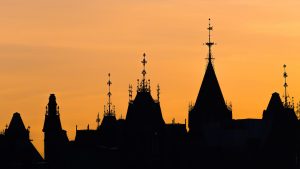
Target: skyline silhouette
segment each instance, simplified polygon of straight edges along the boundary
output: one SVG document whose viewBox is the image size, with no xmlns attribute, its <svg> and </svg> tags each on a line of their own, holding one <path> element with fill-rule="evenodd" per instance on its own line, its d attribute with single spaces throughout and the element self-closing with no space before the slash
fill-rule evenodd
<svg viewBox="0 0 300 169">
<path fill-rule="evenodd" d="M 214 58 L 212 46 L 216 44 L 211 40 L 211 36 L 213 28 L 209 18 L 208 29 L 208 42 L 204 43 L 208 46 L 208 53 L 206 69 L 195 103 L 189 105 L 188 113 L 188 120 L 185 119 L 184 123 L 177 123 L 174 118 L 170 124 L 165 122 L 161 105 L 159 83 L 156 92 L 157 99 L 153 98 L 153 90 L 147 68 L 148 61 L 144 52 L 143 56 L 141 76 L 137 81 L 135 96 L 131 83 L 128 89 L 128 106 L 125 118 L 117 118 L 115 106 L 112 101 L 112 84 L 111 73 L 108 73 L 107 90 L 107 101 L 104 107 L 102 121 L 98 112 L 96 120 L 97 127 L 91 129 L 89 123 L 85 129 L 79 129 L 76 124 L 76 135 L 74 140 L 68 138 L 68 134 L 61 121 L 61 112 L 59 104 L 56 100 L 55 94 L 50 94 L 48 102 L 45 108 L 44 123 L 42 131 L 44 135 L 44 157 L 43 159 L 31 142 L 30 135 L 30 127 L 26 128 L 22 119 L 20 113 L 14 113 L 10 123 L 0 135 L 0 165 L 5 168 L 26 169 L 40 168 L 45 169 L 69 169 L 98 168 L 101 163 L 101 168 L 130 169 L 140 168 L 149 169 L 160 169 L 205 168 L 210 169 L 227 168 L 235 169 L 242 168 L 246 169 L 257 168 L 279 168 L 296 169 L 300 168 L 300 137 L 299 133 L 300 127 L 297 115 L 299 109 L 295 107 L 294 100 L 287 95 L 287 66 L 283 64 L 284 92 L 283 102 L 278 92 L 273 93 L 267 107 L 263 110 L 261 119 L 232 119 L 232 105 L 225 102 L 221 87 L 215 72 Z"/>
<path fill-rule="evenodd" d="M 214 49 L 216 72 L 225 100 L 233 105 L 233 118 L 237 119 L 250 118 L 262 118 L 261 113 L 268 103 L 270 94 L 276 91 L 282 96 L 284 92 L 282 75 L 283 71 L 282 65 L 287 63 L 288 81 L 288 94 L 295 97 L 296 102 L 300 93 L 296 86 L 300 85 L 298 78 L 299 49 L 297 45 L 299 40 L 298 21 L 299 16 L 296 1 L 280 2 L 243 2 L 237 1 L 223 2 L 219 1 L 211 2 L 190 2 L 176 1 L 137 3 L 133 1 L 126 2 L 101 2 L 91 1 L 84 4 L 64 0 L 59 3 L 54 2 L 18 1 L 9 2 L 4 0 L 1 6 L 1 14 L 4 18 L 0 30 L 1 37 L 0 44 L 0 73 L 1 79 L 0 88 L 0 129 L 4 129 L 6 124 L 9 124 L 12 114 L 17 111 L 21 113 L 26 128 L 31 126 L 31 137 L 39 152 L 43 153 L 43 136 L 41 131 L 45 106 L 50 93 L 55 93 L 60 104 L 62 113 L 62 121 L 70 139 L 75 139 L 75 125 L 80 129 L 85 129 L 89 123 L 91 129 L 97 126 L 95 119 L 98 112 L 102 113 L 103 105 L 106 101 L 106 76 L 109 71 L 113 76 L 114 103 L 118 112 L 117 117 L 126 115 L 129 82 L 135 87 L 136 78 L 140 76 L 141 66 L 139 62 L 142 53 L 146 52 L 148 56 L 148 69 L 153 85 L 159 83 L 161 88 L 161 105 L 165 121 L 170 123 L 174 117 L 177 122 L 183 123 L 187 116 L 188 103 L 195 101 L 206 65 L 207 49 L 203 44 L 207 41 L 207 18 L 211 17 L 216 30 L 213 36 L 214 40 L 217 44 Z M 67 8 L 67 4 L 73 4 Z"/>
</svg>

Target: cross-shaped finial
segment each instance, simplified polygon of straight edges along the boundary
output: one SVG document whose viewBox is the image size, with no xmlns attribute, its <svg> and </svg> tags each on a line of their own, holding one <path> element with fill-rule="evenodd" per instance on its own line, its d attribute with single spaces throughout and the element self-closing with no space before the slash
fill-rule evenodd
<svg viewBox="0 0 300 169">
<path fill-rule="evenodd" d="M 145 79 L 146 72 L 145 67 L 147 63 L 147 61 L 145 57 L 146 57 L 146 55 L 144 52 L 143 56 L 143 60 L 141 62 L 143 65 L 143 69 L 142 73 L 143 75 L 143 79 Z"/>
<path fill-rule="evenodd" d="M 207 30 L 208 28 L 209 33 L 208 42 L 205 43 L 208 47 L 209 48 L 208 59 L 210 63 L 213 58 L 212 57 L 211 47 L 216 44 L 213 42 L 211 42 L 211 31 L 213 30 L 213 26 L 212 28 L 210 21 L 211 20 L 209 17 L 209 24 Z"/>
</svg>

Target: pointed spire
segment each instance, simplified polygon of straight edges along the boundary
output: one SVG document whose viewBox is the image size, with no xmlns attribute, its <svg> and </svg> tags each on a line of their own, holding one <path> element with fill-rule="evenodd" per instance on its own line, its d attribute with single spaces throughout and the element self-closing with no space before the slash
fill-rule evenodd
<svg viewBox="0 0 300 169">
<path fill-rule="evenodd" d="M 285 64 L 283 65 L 284 71 L 283 75 L 284 79 L 284 86 L 283 84 L 284 88 L 284 106 L 287 107 L 288 106 L 288 102 L 287 87 L 288 87 L 287 80 L 288 75 L 287 74 L 286 69 L 286 65 Z"/>
<path fill-rule="evenodd" d="M 105 104 L 104 107 L 104 115 L 107 116 L 114 116 L 115 114 L 114 108 L 113 110 L 112 107 L 111 96 L 112 94 L 110 88 L 112 84 L 110 77 L 110 73 L 109 72 L 108 77 L 109 79 L 107 83 L 108 87 L 108 95 L 107 93 L 108 97 L 108 104 L 107 102 L 108 109 L 106 110 Z"/>
<path fill-rule="evenodd" d="M 209 63 L 211 63 L 212 59 L 215 59 L 212 57 L 212 53 L 211 49 L 214 44 L 215 46 L 215 43 L 211 41 L 211 32 L 213 29 L 213 28 L 210 23 L 210 19 L 211 20 L 209 17 L 209 24 L 207 30 L 208 28 L 209 33 L 208 42 L 204 43 L 208 46 L 209 49 L 208 58 Z"/>
</svg>

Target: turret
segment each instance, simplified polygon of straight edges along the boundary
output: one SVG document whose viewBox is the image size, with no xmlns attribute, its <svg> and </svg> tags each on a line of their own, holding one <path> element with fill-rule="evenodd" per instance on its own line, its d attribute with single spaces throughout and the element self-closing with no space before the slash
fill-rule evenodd
<svg viewBox="0 0 300 169">
<path fill-rule="evenodd" d="M 45 160 L 48 161 L 50 166 L 59 165 L 61 158 L 62 154 L 63 154 L 65 149 L 68 142 L 66 131 L 62 129 L 60 118 L 59 108 L 57 104 L 55 95 L 54 94 L 50 94 L 49 101 L 46 107 L 45 120 L 43 129 L 44 135 L 44 148 Z"/>
</svg>

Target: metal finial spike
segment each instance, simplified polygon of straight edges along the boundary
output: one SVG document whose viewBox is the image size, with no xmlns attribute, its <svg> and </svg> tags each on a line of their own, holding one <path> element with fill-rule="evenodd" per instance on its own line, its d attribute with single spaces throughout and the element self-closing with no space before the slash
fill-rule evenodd
<svg viewBox="0 0 300 169">
<path fill-rule="evenodd" d="M 283 75 L 284 79 L 284 86 L 283 84 L 284 88 L 284 105 L 287 106 L 288 106 L 288 102 L 287 89 L 288 85 L 287 82 L 287 78 L 288 76 L 286 70 L 286 66 L 287 68 L 286 64 L 283 65 L 284 71 Z"/>
<path fill-rule="evenodd" d="M 142 84 L 143 90 L 145 87 L 145 81 L 146 77 L 145 79 L 146 73 L 146 68 L 145 67 L 147 63 L 146 56 L 145 52 L 143 55 L 143 60 L 140 62 L 143 64 L 143 68 L 142 75 L 143 75 Z"/>
<path fill-rule="evenodd" d="M 208 38 L 208 42 L 205 43 L 208 47 L 209 48 L 208 59 L 210 63 L 213 58 L 212 57 L 211 47 L 216 43 L 212 42 L 211 41 L 211 31 L 213 30 L 213 26 L 212 28 L 210 21 L 211 20 L 209 17 L 209 21 L 208 28 L 207 28 L 209 32 Z"/>
<path fill-rule="evenodd" d="M 110 79 L 110 73 L 108 73 L 108 77 L 109 79 L 107 83 L 108 85 L 108 114 L 112 113 L 111 112 L 111 103 L 112 105 L 111 100 L 111 94 L 112 96 L 110 89 L 110 87 L 112 83 Z"/>
<path fill-rule="evenodd" d="M 100 125 L 100 118 L 99 113 L 98 111 L 97 120 L 96 118 L 97 126 L 98 128 Z"/>
</svg>

